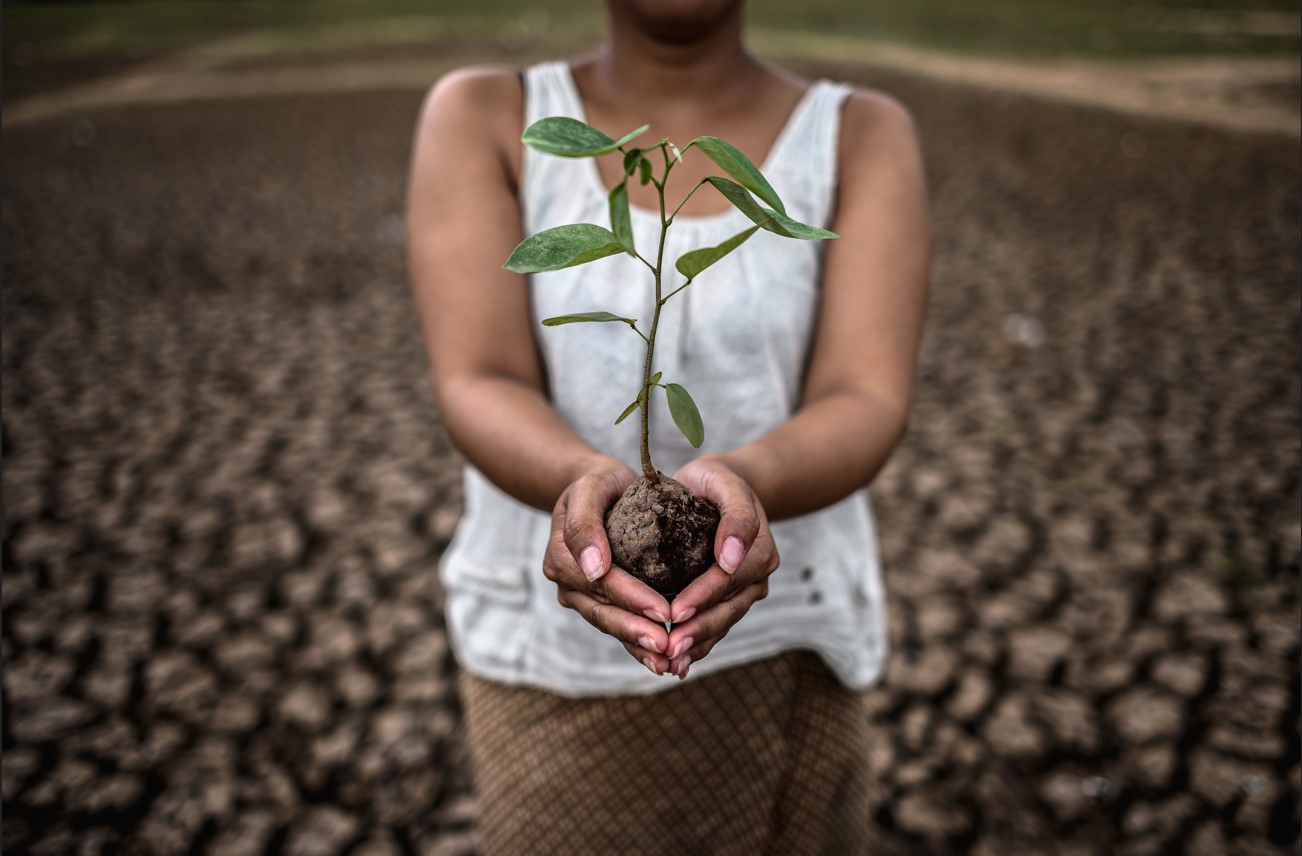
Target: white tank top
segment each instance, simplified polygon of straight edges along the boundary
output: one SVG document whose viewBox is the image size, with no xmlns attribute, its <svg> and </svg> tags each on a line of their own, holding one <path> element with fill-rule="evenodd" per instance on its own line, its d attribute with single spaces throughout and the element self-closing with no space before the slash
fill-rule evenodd
<svg viewBox="0 0 1302 856">
<path fill-rule="evenodd" d="M 698 453 L 673 425 L 662 395 L 654 396 L 651 417 L 652 460 L 669 475 L 699 454 L 726 452 L 774 430 L 795 410 L 817 305 L 824 242 L 788 239 L 761 230 L 663 307 L 654 368 L 689 390 L 702 413 L 707 438 Z M 551 516 L 513 500 L 470 466 L 465 467 L 465 512 L 440 567 L 453 650 L 466 670 L 491 679 L 534 686 L 571 696 L 646 693 L 670 689 L 680 682 L 651 674 L 612 639 L 557 602 L 555 586 L 541 574 Z M 874 523 L 867 490 L 823 510 L 771 525 L 782 563 L 770 580 L 770 591 L 700 663 L 694 663 L 688 680 L 794 648 L 816 650 L 846 685 L 859 689 L 877 682 L 887 650 L 885 611 Z M 623 324 L 586 324 L 536 329 L 554 407 L 595 448 L 639 468 L 638 419 L 612 424 L 639 388 L 645 344 Z M 826 228 L 834 211 L 840 110 L 849 86 L 819 79 L 803 95 L 761 168 L 794 219 Z M 528 277 L 534 321 L 560 314 L 601 310 L 648 320 L 655 297 L 649 273 L 639 261 L 622 253 L 594 263 Z M 553 157 L 525 148 L 520 200 L 525 235 L 572 222 L 608 225 L 607 191 L 592 160 Z M 525 70 L 526 124 L 555 115 L 586 119 L 568 63 L 548 61 Z M 665 271 L 683 252 L 719 243 L 753 224 L 732 208 L 716 216 L 676 217 L 665 244 Z M 659 242 L 659 213 L 635 207 L 631 212 L 635 241 L 645 257 Z M 690 188 L 669 186 L 674 201 Z"/>
</svg>

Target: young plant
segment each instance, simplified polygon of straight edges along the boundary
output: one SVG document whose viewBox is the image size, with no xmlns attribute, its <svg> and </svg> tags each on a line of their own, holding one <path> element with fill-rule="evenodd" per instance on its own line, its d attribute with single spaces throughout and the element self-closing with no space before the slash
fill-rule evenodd
<svg viewBox="0 0 1302 856">
<path fill-rule="evenodd" d="M 516 247 L 503 267 L 523 275 L 554 271 L 626 252 L 643 263 L 654 278 L 655 302 L 649 326 L 644 332 L 637 320 L 602 311 L 587 311 L 544 319 L 544 327 L 575 323 L 622 322 L 646 342 L 640 392 L 615 421 L 617 425 L 640 410 L 642 476 L 608 512 L 605 523 L 615 563 L 670 598 L 714 563 L 713 542 L 719 519 L 718 508 L 656 470 L 651 459 L 649 436 L 650 397 L 656 389 L 664 389 L 672 419 L 694 448 L 703 445 L 705 428 L 698 408 L 688 391 L 678 383 L 663 382 L 653 363 L 661 308 L 702 273 L 762 229 L 784 237 L 808 240 L 839 237 L 833 232 L 800 223 L 787 215 L 781 199 L 754 164 L 730 143 L 712 136 L 697 137 L 680 150 L 666 138 L 645 149 L 628 146 L 650 128 L 647 124 L 617 140 L 584 123 L 568 117 L 549 117 L 530 125 L 521 136 L 524 144 L 544 153 L 573 159 L 621 153 L 623 160 L 622 180 L 608 193 L 610 228 L 588 223 L 558 226 L 528 237 Z M 664 260 L 665 237 L 677 214 L 696 191 L 708 183 L 755 224 L 715 246 L 691 250 L 677 259 L 673 267 L 686 279 L 680 283 L 666 283 Z M 635 247 L 629 212 L 628 182 L 636 176 L 642 185 L 652 184 L 658 193 L 661 228 L 654 264 Z M 668 178 L 673 168 L 691 148 L 697 148 L 729 177 L 711 175 L 697 183 L 668 215 L 665 197 Z M 653 160 L 658 150 L 664 166 L 657 177 Z"/>
</svg>

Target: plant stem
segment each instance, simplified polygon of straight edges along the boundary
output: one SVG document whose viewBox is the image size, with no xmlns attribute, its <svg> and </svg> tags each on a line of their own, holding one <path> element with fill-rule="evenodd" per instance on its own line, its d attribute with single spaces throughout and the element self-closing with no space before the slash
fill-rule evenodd
<svg viewBox="0 0 1302 856">
<path fill-rule="evenodd" d="M 673 291 L 665 295 L 659 302 L 662 304 L 667 303 L 669 299 L 692 284 L 693 280 L 689 279 L 684 283 Z"/>
<path fill-rule="evenodd" d="M 698 189 L 709 180 L 708 177 L 698 182 L 692 189 L 683 199 L 675 209 L 668 219 L 671 224 L 678 213 L 695 192 Z"/>
<path fill-rule="evenodd" d="M 646 337 L 647 347 L 644 369 L 641 414 L 641 461 L 644 478 L 653 482 L 658 480 L 658 474 L 651 460 L 649 442 L 649 411 L 650 407 L 652 367 L 656 335 L 662 306 L 662 273 L 665 241 L 669 223 L 665 215 L 664 188 L 673 163 L 669 161 L 666 148 L 663 142 L 661 148 L 665 161 L 665 169 L 660 182 L 655 183 L 658 195 L 661 228 L 656 263 L 653 270 L 655 278 L 655 305 L 649 333 Z"/>
</svg>

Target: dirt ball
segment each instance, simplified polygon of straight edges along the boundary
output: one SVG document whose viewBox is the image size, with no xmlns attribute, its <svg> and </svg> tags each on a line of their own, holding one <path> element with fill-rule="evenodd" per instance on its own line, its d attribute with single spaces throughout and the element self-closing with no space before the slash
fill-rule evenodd
<svg viewBox="0 0 1302 856">
<path fill-rule="evenodd" d="M 642 477 L 628 488 L 607 514 L 605 523 L 614 563 L 670 599 L 708 569 L 714 562 L 714 541 L 720 515 L 714 503 L 696 496 L 687 486 L 661 474 L 655 482 Z"/>
</svg>

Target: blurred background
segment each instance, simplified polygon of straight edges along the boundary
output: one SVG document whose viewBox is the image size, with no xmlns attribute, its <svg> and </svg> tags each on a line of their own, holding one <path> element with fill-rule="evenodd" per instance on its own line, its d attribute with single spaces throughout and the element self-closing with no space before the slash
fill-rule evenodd
<svg viewBox="0 0 1302 856">
<path fill-rule="evenodd" d="M 126 0 L 3 4 L 3 835 L 10 853 L 471 854 L 476 816 L 435 569 L 460 512 L 459 460 L 438 422 L 406 280 L 402 208 L 411 135 L 422 92 L 449 67 L 484 62 L 524 65 L 591 49 L 602 27 L 602 6 L 595 2 L 356 0 Z M 1299 831 L 1299 402 L 1299 12 L 1294 0 L 1155 0 L 1143 2 L 752 0 L 750 42 L 761 55 L 802 72 L 882 88 L 913 109 L 926 151 L 937 234 L 933 299 L 911 432 L 874 488 L 886 566 L 893 650 L 885 680 L 871 692 L 879 842 L 886 853 L 1296 854 Z"/>
</svg>

